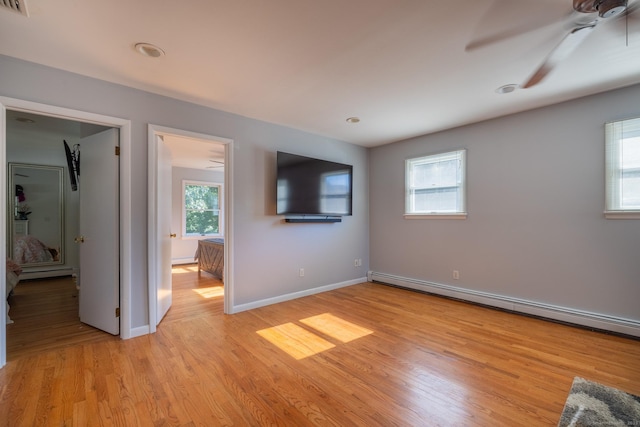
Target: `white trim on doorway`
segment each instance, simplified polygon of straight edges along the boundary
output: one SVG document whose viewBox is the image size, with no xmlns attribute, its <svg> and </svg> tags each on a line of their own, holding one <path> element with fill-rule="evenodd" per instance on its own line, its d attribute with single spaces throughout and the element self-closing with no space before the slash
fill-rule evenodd
<svg viewBox="0 0 640 427">
<path fill-rule="evenodd" d="M 131 252 L 132 243 L 131 222 L 132 203 L 131 186 L 132 177 L 131 164 L 131 121 L 124 119 L 50 105 L 5 97 L 0 98 L 0 223 L 6 224 L 7 209 L 6 184 L 6 110 L 22 111 L 42 115 L 118 128 L 120 135 L 120 286 L 120 336 L 123 340 L 132 337 L 131 289 L 132 275 Z M 0 368 L 6 364 L 6 304 L 0 304 Z M 6 265 L 0 262 L 0 294 L 6 295 Z M 6 258 L 6 245 L 0 245 L 0 258 Z M 6 243 L 6 227 L 1 227 L 0 235 Z"/>
<path fill-rule="evenodd" d="M 184 138 L 221 144 L 225 145 L 224 192 L 224 201 L 223 206 L 225 219 L 223 225 L 225 241 L 224 266 L 224 312 L 229 314 L 233 312 L 233 288 L 234 280 L 233 257 L 233 190 L 233 140 L 226 138 L 157 125 L 149 124 L 148 129 L 148 240 L 149 314 L 149 333 L 155 333 L 157 324 L 156 318 L 157 304 L 157 282 L 159 257 L 157 249 L 159 238 L 157 231 L 158 216 L 155 208 L 157 199 L 158 167 L 158 152 L 156 142 L 157 138 L 164 136 L 176 136 Z"/>
</svg>

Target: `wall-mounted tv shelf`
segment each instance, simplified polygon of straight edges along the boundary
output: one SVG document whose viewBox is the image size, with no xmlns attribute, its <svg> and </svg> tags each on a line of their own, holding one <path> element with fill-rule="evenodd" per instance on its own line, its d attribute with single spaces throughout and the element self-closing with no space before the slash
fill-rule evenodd
<svg viewBox="0 0 640 427">
<path fill-rule="evenodd" d="M 342 221 L 341 217 L 288 217 L 290 218 L 285 218 L 285 222 L 292 223 L 336 223 Z"/>
</svg>

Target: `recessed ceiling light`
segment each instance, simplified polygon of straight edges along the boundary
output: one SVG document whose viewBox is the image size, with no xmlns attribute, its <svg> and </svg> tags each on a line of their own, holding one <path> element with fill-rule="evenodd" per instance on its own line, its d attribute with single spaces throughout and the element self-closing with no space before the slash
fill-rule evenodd
<svg viewBox="0 0 640 427">
<path fill-rule="evenodd" d="M 35 120 L 29 119 L 31 118 L 21 117 L 16 117 L 15 120 L 22 123 L 26 123 L 30 124 L 35 123 Z"/>
<path fill-rule="evenodd" d="M 135 49 L 142 55 L 155 58 L 160 57 L 165 55 L 165 52 L 160 48 L 152 44 L 146 43 L 135 43 Z"/>
<path fill-rule="evenodd" d="M 505 94 L 513 92 L 520 86 L 516 84 L 507 84 L 496 89 L 495 92 L 499 94 Z"/>
<path fill-rule="evenodd" d="M 349 123 L 353 124 L 361 122 L 359 121 L 361 120 L 357 117 L 350 117 L 346 119 L 346 122 Z"/>
</svg>

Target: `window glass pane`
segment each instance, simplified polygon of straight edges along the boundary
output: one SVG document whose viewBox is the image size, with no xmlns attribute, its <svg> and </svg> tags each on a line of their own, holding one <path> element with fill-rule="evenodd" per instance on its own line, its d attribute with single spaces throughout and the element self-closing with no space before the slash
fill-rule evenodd
<svg viewBox="0 0 640 427">
<path fill-rule="evenodd" d="M 628 178 L 623 180 L 622 187 L 622 209 L 633 210 L 640 209 L 640 176 L 637 175 L 632 178 Z"/>
<path fill-rule="evenodd" d="M 211 234 L 217 234 L 219 229 L 219 216 L 217 212 L 209 211 L 187 211 L 186 216 L 186 234 L 196 234 L 200 235 Z"/>
<path fill-rule="evenodd" d="M 622 168 L 623 170 L 621 179 L 622 209 L 640 209 L 640 137 L 634 138 L 627 138 L 622 141 Z"/>
<path fill-rule="evenodd" d="M 458 159 L 443 161 L 416 165 L 413 169 L 413 186 L 422 188 L 427 187 L 432 187 L 455 186 L 458 184 Z"/>
<path fill-rule="evenodd" d="M 457 212 L 457 188 L 451 189 L 421 190 L 415 190 L 415 212 Z"/>
<path fill-rule="evenodd" d="M 622 165 L 623 169 L 628 169 L 633 168 L 640 169 L 640 136 L 635 138 L 626 138 L 622 140 Z"/>
<path fill-rule="evenodd" d="M 218 209 L 218 188 L 216 187 L 204 185 L 192 185 L 185 185 L 185 207 L 188 209 Z"/>
</svg>

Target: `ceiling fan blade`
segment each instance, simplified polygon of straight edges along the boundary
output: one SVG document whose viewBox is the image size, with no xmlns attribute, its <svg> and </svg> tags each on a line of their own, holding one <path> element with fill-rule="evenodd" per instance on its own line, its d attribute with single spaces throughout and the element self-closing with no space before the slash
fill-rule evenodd
<svg viewBox="0 0 640 427">
<path fill-rule="evenodd" d="M 633 3 L 630 1 L 625 11 L 625 14 L 630 15 L 640 10 L 640 1 L 635 1 L 637 2 Z M 636 17 L 632 17 L 632 19 L 639 19 Z"/>
<path fill-rule="evenodd" d="M 524 29 L 520 28 L 516 28 L 492 34 L 482 38 L 480 38 L 471 42 L 465 46 L 465 51 L 470 52 L 501 42 L 534 30 L 540 27 L 536 27 L 534 28 L 530 28 Z"/>
<path fill-rule="evenodd" d="M 564 6 L 551 5 L 548 1 L 534 1 L 494 0 L 493 4 L 480 19 L 474 35 L 465 48 L 465 52 L 472 52 L 476 50 L 539 30 L 546 27 L 562 24 L 568 28 L 573 28 L 580 24 L 574 21 L 584 14 L 579 14 L 573 10 L 566 12 Z M 514 16 L 526 17 L 526 19 L 514 20 Z"/>
<path fill-rule="evenodd" d="M 539 83 L 554 68 L 571 54 L 584 40 L 592 31 L 596 27 L 596 22 L 592 24 L 580 27 L 574 29 L 568 34 L 562 40 L 551 52 L 545 59 L 541 66 L 537 70 L 522 87 L 525 88 L 529 88 Z"/>
</svg>

